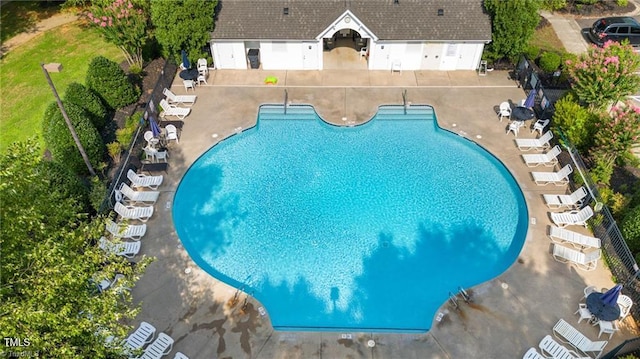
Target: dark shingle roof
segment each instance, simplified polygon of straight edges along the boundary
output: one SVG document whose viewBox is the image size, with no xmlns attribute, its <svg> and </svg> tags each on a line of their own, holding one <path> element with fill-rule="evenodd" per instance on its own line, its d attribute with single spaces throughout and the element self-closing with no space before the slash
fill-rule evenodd
<svg viewBox="0 0 640 359">
<path fill-rule="evenodd" d="M 220 7 L 212 37 L 216 39 L 239 39 L 312 40 L 348 9 L 381 40 L 452 40 L 456 41 L 473 40 L 487 41 L 491 39 L 491 28 L 489 15 L 483 11 L 482 0 L 399 0 L 399 4 L 394 4 L 392 0 L 255 0 L 220 0 Z M 289 7 L 289 15 L 283 15 L 283 7 Z M 444 16 L 437 16 L 438 9 L 444 9 Z"/>
</svg>

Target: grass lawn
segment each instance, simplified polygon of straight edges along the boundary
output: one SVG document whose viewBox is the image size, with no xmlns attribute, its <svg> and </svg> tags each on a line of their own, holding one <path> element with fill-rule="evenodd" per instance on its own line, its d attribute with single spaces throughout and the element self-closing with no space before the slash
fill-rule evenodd
<svg viewBox="0 0 640 359">
<path fill-rule="evenodd" d="M 558 37 L 553 28 L 549 23 L 545 21 L 543 26 L 539 26 L 536 30 L 532 38 L 530 39 L 529 44 L 533 46 L 537 47 L 544 51 L 551 51 L 560 53 L 565 51 L 564 46 Z"/>
<path fill-rule="evenodd" d="M 124 58 L 116 46 L 106 43 L 95 30 L 81 27 L 79 23 L 73 23 L 55 28 L 10 51 L 0 62 L 0 151 L 4 152 L 8 144 L 25 139 L 31 136 L 37 136 L 39 143 L 44 144 L 41 134 L 41 124 L 44 111 L 48 104 L 55 100 L 40 66 L 41 63 L 59 62 L 63 64 L 63 72 L 50 74 L 58 92 L 62 98 L 69 83 L 74 82 L 85 83 L 85 76 L 90 62 L 93 57 L 101 55 L 120 63 Z"/>
</svg>

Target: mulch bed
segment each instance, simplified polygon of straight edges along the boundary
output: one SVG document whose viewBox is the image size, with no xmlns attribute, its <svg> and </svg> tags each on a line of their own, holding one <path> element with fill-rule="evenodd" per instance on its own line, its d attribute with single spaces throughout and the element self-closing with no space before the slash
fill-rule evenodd
<svg viewBox="0 0 640 359">
<path fill-rule="evenodd" d="M 582 17 L 606 17 L 626 14 L 635 11 L 636 7 L 630 0 L 627 5 L 622 7 L 618 5 L 616 0 L 601 0 L 592 5 L 581 4 L 574 0 L 568 0 L 566 8 L 558 11 L 558 13 Z"/>
</svg>

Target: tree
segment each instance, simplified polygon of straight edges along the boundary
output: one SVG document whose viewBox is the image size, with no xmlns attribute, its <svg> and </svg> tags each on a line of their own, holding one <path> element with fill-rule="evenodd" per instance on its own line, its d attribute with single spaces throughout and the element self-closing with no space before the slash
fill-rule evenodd
<svg viewBox="0 0 640 359">
<path fill-rule="evenodd" d="M 487 54 L 490 60 L 494 60 L 506 57 L 513 61 L 524 52 L 529 40 L 533 35 L 536 27 L 541 20 L 537 12 L 540 4 L 539 0 L 485 0 L 484 5 L 491 17 L 492 21 L 492 42 L 488 45 Z"/>
<path fill-rule="evenodd" d="M 593 137 L 595 130 L 595 123 L 598 118 L 587 109 L 581 106 L 577 101 L 576 96 L 570 92 L 555 103 L 555 109 L 553 117 L 553 126 L 559 127 L 571 144 L 581 151 L 588 151 L 593 141 Z"/>
<path fill-rule="evenodd" d="M 143 63 L 142 50 L 150 36 L 149 33 L 149 25 L 148 4 L 146 1 L 134 0 L 116 0 L 111 3 L 104 3 L 104 1 L 94 1 L 92 7 L 85 14 L 91 24 L 97 27 L 101 32 L 106 40 L 118 46 L 124 54 L 127 61 L 130 65 L 135 65 L 141 68 Z"/>
<path fill-rule="evenodd" d="M 623 44 L 607 41 L 602 48 L 592 46 L 587 53 L 579 56 L 577 60 L 566 62 L 569 75 L 572 81 L 572 89 L 576 94 L 580 102 L 592 108 L 606 108 L 626 96 L 634 93 L 640 89 L 640 77 L 635 74 L 640 66 L 640 56 L 634 53 L 633 47 L 628 44 Z"/>
<path fill-rule="evenodd" d="M 612 164 L 623 164 L 633 156 L 631 152 L 632 147 L 640 142 L 640 107 L 636 107 L 630 100 L 623 106 L 614 106 L 609 113 L 605 113 L 596 124 L 596 132 L 594 138 L 594 148 L 591 150 L 595 157 Z"/>
<path fill-rule="evenodd" d="M 151 20 L 155 28 L 155 36 L 162 47 L 165 56 L 173 55 L 179 58 L 180 50 L 185 50 L 192 61 L 201 57 L 208 57 L 207 52 L 203 51 L 210 39 L 210 33 L 213 29 L 214 19 L 214 11 L 218 0 L 181 0 L 179 1 L 152 1 L 151 6 Z"/>
<path fill-rule="evenodd" d="M 104 278 L 113 278 L 115 273 L 122 273 L 121 285 L 132 286 L 148 262 L 145 258 L 133 267 L 126 259 L 112 255 L 108 257 L 89 238 L 97 238 L 104 228 L 102 220 L 89 221 L 85 215 L 77 212 L 78 205 L 75 199 L 56 189 L 48 179 L 39 173 L 40 151 L 34 140 L 24 143 L 14 143 L 0 157 L 0 246 L 2 262 L 0 260 L 0 324 L 4 337 L 28 339 L 30 345 L 10 348 L 17 355 L 38 352 L 40 356 L 51 358 L 103 358 L 121 356 L 123 348 L 116 346 L 105 346 L 105 339 L 112 335 L 116 338 L 123 338 L 130 329 L 122 322 L 133 318 L 139 310 L 131 305 L 131 296 L 127 291 L 109 290 L 97 294 L 95 282 Z"/>
<path fill-rule="evenodd" d="M 107 111 L 99 96 L 83 85 L 76 82 L 74 82 L 69 84 L 65 92 L 64 97 L 65 102 L 72 103 L 82 108 L 90 115 L 92 122 L 99 132 L 104 128 L 107 116 Z"/>
</svg>

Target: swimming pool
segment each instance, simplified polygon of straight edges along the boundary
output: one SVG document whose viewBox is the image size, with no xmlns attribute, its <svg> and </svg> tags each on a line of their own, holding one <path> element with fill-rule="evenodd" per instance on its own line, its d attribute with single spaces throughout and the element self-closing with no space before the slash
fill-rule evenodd
<svg viewBox="0 0 640 359">
<path fill-rule="evenodd" d="M 468 288 L 493 278 L 505 271 L 516 259 L 522 248 L 526 234 L 528 213 L 521 190 L 501 162 L 474 143 L 438 127 L 433 109 L 428 106 L 411 106 L 405 116 L 403 107 L 381 107 L 372 121 L 357 127 L 336 127 L 322 122 L 311 107 L 290 106 L 284 116 L 282 106 L 262 106 L 256 126 L 223 141 L 209 150 L 192 165 L 181 181 L 174 200 L 173 215 L 178 235 L 193 260 L 209 274 L 256 297 L 266 308 L 274 328 L 280 330 L 375 331 L 422 332 L 428 330 L 437 310 L 458 287 Z"/>
</svg>

